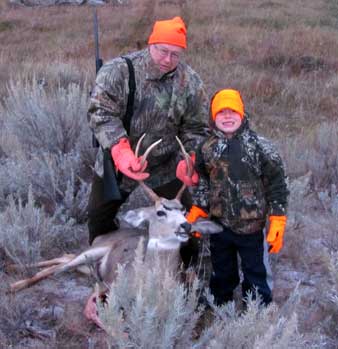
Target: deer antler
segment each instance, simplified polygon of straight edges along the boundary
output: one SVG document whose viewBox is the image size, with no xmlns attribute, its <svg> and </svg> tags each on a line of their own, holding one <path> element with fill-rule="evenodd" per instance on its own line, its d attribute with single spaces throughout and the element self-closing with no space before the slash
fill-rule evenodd
<svg viewBox="0 0 338 349">
<path fill-rule="evenodd" d="M 194 168 L 193 169 L 193 165 L 190 156 L 185 149 L 183 144 L 180 139 L 176 136 L 175 136 L 177 141 L 179 144 L 183 155 L 187 165 L 187 175 L 190 177 L 192 177 Z M 183 183 L 182 187 L 181 187 L 176 196 L 176 199 L 180 201 L 183 193 L 187 187 L 186 184 Z"/>
<path fill-rule="evenodd" d="M 142 180 L 138 180 L 138 182 L 142 187 L 151 199 L 156 202 L 160 200 L 159 196 L 148 186 Z M 149 146 L 141 157 L 141 168 L 143 168 L 146 162 L 146 160 L 148 156 L 154 147 L 156 147 L 161 141 L 162 143 L 162 139 L 158 139 L 160 140 L 156 141 Z M 136 147 L 135 152 L 135 156 L 137 157 L 140 155 L 138 155 L 142 141 L 146 135 L 146 133 L 144 133 L 138 141 Z"/>
</svg>

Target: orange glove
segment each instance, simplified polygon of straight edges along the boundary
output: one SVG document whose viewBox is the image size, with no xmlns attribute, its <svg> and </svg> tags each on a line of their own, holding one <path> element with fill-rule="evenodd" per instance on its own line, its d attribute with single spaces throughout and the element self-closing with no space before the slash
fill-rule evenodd
<svg viewBox="0 0 338 349">
<path fill-rule="evenodd" d="M 144 180 L 149 177 L 149 173 L 143 173 L 144 168 L 141 168 L 141 163 L 140 158 L 137 158 L 131 148 L 129 141 L 125 138 L 121 138 L 119 142 L 111 147 L 111 155 L 118 170 L 122 172 L 125 175 L 135 180 Z"/>
<path fill-rule="evenodd" d="M 197 239 L 198 239 L 202 238 L 202 234 L 198 231 L 195 231 L 191 233 L 191 236 Z"/>
<path fill-rule="evenodd" d="M 207 218 L 208 216 L 208 214 L 199 207 L 194 205 L 192 205 L 190 210 L 186 216 L 187 217 L 185 217 L 190 224 L 196 222 L 198 218 L 203 217 L 203 218 Z M 190 234 L 195 238 L 200 239 L 202 236 L 202 234 L 198 231 L 194 231 Z"/>
<path fill-rule="evenodd" d="M 188 213 L 186 217 L 187 220 L 189 224 L 196 222 L 198 218 L 202 217 L 203 218 L 207 218 L 208 216 L 208 214 L 202 209 L 197 206 L 193 205 Z M 192 237 L 193 237 L 198 239 L 202 237 L 202 234 L 198 231 L 194 231 L 191 233 Z"/>
<path fill-rule="evenodd" d="M 269 216 L 270 226 L 269 225 L 269 230 L 267 236 L 267 242 L 270 244 L 269 253 L 278 253 L 281 249 L 283 246 L 283 239 L 287 217 L 285 216 Z"/>
<path fill-rule="evenodd" d="M 188 213 L 186 217 L 187 220 L 189 224 L 196 222 L 197 219 L 201 217 L 203 218 L 207 218 L 208 216 L 208 214 L 202 209 L 197 206 L 193 205 Z"/>
<path fill-rule="evenodd" d="M 199 180 L 199 177 L 196 171 L 194 170 L 192 175 L 190 178 L 187 174 L 188 169 L 187 164 L 185 160 L 181 160 L 178 164 L 176 170 L 176 177 L 186 185 L 188 186 L 192 186 L 197 184 Z M 195 153 L 194 153 L 190 155 L 190 157 L 192 166 L 194 166 L 195 162 L 195 157 L 196 159 Z"/>
</svg>

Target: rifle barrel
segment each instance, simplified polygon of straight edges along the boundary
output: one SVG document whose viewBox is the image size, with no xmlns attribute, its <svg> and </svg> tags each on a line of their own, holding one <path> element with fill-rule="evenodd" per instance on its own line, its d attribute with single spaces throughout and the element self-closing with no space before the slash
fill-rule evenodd
<svg viewBox="0 0 338 349">
<path fill-rule="evenodd" d="M 102 59 L 100 59 L 99 46 L 99 30 L 98 25 L 97 10 L 95 6 L 93 14 L 94 36 L 95 50 L 95 52 L 96 73 L 97 74 L 102 65 Z"/>
</svg>

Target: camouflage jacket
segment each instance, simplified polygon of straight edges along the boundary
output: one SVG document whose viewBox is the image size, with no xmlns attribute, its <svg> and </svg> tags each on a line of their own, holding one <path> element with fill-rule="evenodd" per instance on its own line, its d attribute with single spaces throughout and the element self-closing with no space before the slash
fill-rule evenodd
<svg viewBox="0 0 338 349">
<path fill-rule="evenodd" d="M 215 219 L 238 234 L 248 234 L 256 232 L 265 227 L 267 215 L 286 215 L 288 192 L 282 160 L 270 142 L 258 135 L 249 128 L 247 115 L 238 131 L 231 139 L 226 138 L 221 131 L 214 129 L 211 136 L 201 146 L 197 153 L 196 166 L 200 176 L 200 182 L 193 195 L 195 204 L 209 211 L 211 218 Z"/>
<path fill-rule="evenodd" d="M 162 138 L 162 142 L 154 149 L 148 158 L 148 170 L 151 177 L 145 182 L 153 188 L 169 182 L 175 178 L 175 171 L 179 156 L 179 147 L 175 138 L 176 134 L 182 141 L 188 151 L 196 148 L 208 135 L 208 100 L 200 77 L 187 64 L 180 62 L 175 70 L 166 74 L 161 73 L 153 63 L 148 48 L 126 55 L 131 59 L 135 73 L 136 90 L 134 100 L 134 110 L 128 136 L 122 123 L 126 110 L 129 91 L 129 71 L 125 60 L 119 57 L 107 62 L 100 70 L 97 76 L 95 88 L 92 93 L 88 113 L 89 124 L 102 148 L 110 148 L 122 137 L 128 137 L 133 149 L 143 133 L 147 134 L 144 140 L 140 153 L 153 142 Z M 103 161 L 102 150 L 98 150 L 95 169 L 100 177 L 103 173 Z M 127 178 L 123 178 L 122 188 L 130 192 L 137 184 Z"/>
</svg>

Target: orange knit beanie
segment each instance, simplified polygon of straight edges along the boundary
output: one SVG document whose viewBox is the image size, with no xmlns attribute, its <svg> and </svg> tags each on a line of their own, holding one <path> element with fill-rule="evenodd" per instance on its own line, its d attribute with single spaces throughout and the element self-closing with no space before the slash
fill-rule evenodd
<svg viewBox="0 0 338 349">
<path fill-rule="evenodd" d="M 217 92 L 213 97 L 211 103 L 211 109 L 212 119 L 215 120 L 217 113 L 224 109 L 228 108 L 238 113 L 243 120 L 244 114 L 244 105 L 239 91 L 231 89 L 224 89 Z"/>
<path fill-rule="evenodd" d="M 159 43 L 170 44 L 185 48 L 187 47 L 186 42 L 186 27 L 181 17 L 175 17 L 168 20 L 156 21 L 153 27 L 153 30 L 148 40 L 148 44 L 152 44 Z"/>
</svg>

